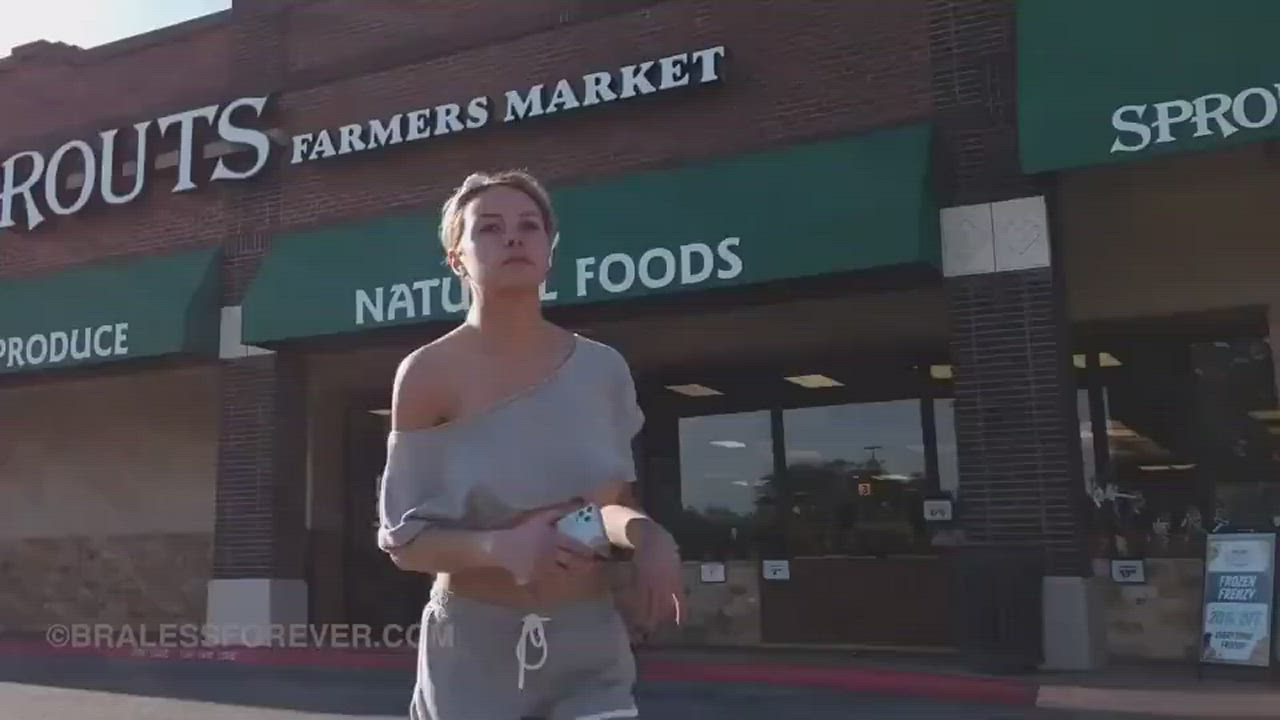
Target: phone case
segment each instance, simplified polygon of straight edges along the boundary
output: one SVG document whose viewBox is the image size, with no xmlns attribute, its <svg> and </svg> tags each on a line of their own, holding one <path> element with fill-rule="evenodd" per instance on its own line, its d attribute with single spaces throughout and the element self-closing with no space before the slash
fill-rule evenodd
<svg viewBox="0 0 1280 720">
<path fill-rule="evenodd" d="M 557 529 L 564 534 L 577 540 L 596 550 L 602 556 L 608 556 L 610 545 L 603 524 L 598 507 L 593 504 L 588 504 L 567 514 L 556 523 Z"/>
</svg>

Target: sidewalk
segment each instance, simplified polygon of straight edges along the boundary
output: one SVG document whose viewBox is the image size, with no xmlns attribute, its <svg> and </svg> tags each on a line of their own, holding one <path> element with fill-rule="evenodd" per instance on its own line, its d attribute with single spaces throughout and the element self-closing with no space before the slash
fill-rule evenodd
<svg viewBox="0 0 1280 720">
<path fill-rule="evenodd" d="M 1280 718 L 1280 681 L 1222 679 L 1210 673 L 1198 680 L 1192 665 L 1164 666 L 1116 665 L 1095 673 L 1042 673 L 1010 677 L 987 676 L 966 671 L 957 657 L 946 655 L 911 655 L 887 652 L 807 651 L 784 649 L 645 649 L 638 652 L 641 681 L 662 681 L 744 683 L 821 688 L 898 697 L 918 697 L 933 700 L 1066 710 L 1144 714 L 1165 718 Z M 158 662 L 221 662 L 281 666 L 411 670 L 415 659 L 409 651 L 261 648 L 212 649 L 58 648 L 43 640 L 31 639 L 0 639 L 0 656 L 90 655 Z"/>
<path fill-rule="evenodd" d="M 812 652 L 784 650 L 669 650 L 645 652 L 642 657 L 646 678 L 667 679 L 683 678 L 719 681 L 774 682 L 955 701 L 1037 707 L 1047 709 L 1143 714 L 1164 718 L 1280 718 L 1280 680 L 1229 679 L 1220 673 L 1207 672 L 1199 679 L 1193 664 L 1116 664 L 1097 672 L 1044 672 L 1018 676 L 997 677 L 968 672 L 954 655 L 911 655 L 887 652 Z"/>
</svg>

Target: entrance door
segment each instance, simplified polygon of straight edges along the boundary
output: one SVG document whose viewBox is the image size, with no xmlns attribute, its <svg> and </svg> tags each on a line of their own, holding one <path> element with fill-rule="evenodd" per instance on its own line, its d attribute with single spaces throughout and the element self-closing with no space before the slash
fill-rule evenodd
<svg viewBox="0 0 1280 720">
<path fill-rule="evenodd" d="M 376 544 L 379 478 L 385 463 L 389 422 L 387 416 L 375 414 L 364 408 L 354 408 L 349 411 L 346 423 L 344 589 L 348 622 L 373 626 L 373 637 L 380 637 L 381 630 L 388 625 L 398 625 L 403 630 L 418 622 L 430 588 L 431 576 L 400 570 Z"/>
</svg>

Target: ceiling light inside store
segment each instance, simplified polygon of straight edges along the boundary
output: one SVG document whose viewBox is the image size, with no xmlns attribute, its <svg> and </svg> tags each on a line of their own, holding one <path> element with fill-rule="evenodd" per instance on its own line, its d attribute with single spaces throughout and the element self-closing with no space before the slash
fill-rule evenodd
<svg viewBox="0 0 1280 720">
<path fill-rule="evenodd" d="M 725 448 L 745 448 L 746 444 L 740 441 L 728 440 L 714 440 L 709 442 L 711 445 Z"/>
<path fill-rule="evenodd" d="M 392 410 L 388 409 L 376 409 L 374 410 L 369 410 L 370 414 L 381 416 L 390 416 Z"/>
<path fill-rule="evenodd" d="M 1265 422 L 1271 422 L 1280 421 L 1280 409 L 1270 409 L 1268 410 L 1261 410 L 1251 411 L 1247 414 L 1254 419 Z"/>
<path fill-rule="evenodd" d="M 805 388 L 814 389 L 836 387 L 842 387 L 843 383 L 821 374 L 808 374 L 810 375 L 788 376 L 785 379 L 790 382 Z"/>
<path fill-rule="evenodd" d="M 698 384 L 684 384 L 680 385 L 672 385 L 666 386 L 668 390 L 692 397 L 700 397 L 721 395 L 724 394 L 712 388 Z"/>
<path fill-rule="evenodd" d="M 1140 436 L 1137 433 L 1119 421 L 1115 420 L 1108 420 L 1108 426 L 1107 435 L 1112 438 L 1136 438 Z"/>
<path fill-rule="evenodd" d="M 948 380 L 953 378 L 953 367 L 950 365 L 933 365 L 930 369 L 931 378 L 939 380 Z"/>
</svg>

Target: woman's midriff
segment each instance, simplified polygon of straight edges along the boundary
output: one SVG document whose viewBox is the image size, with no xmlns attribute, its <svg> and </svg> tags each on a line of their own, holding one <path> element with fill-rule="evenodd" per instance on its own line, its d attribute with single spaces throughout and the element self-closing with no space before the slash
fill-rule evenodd
<svg viewBox="0 0 1280 720">
<path fill-rule="evenodd" d="M 526 585 L 517 585 L 511 575 L 502 570 L 478 569 L 464 571 L 436 578 L 436 582 L 442 584 L 451 594 L 482 602 L 520 609 L 529 609 L 566 602 L 597 598 L 607 595 L 611 589 L 610 579 L 604 562 L 600 566 L 568 576 L 551 580 L 536 580 Z"/>
</svg>

